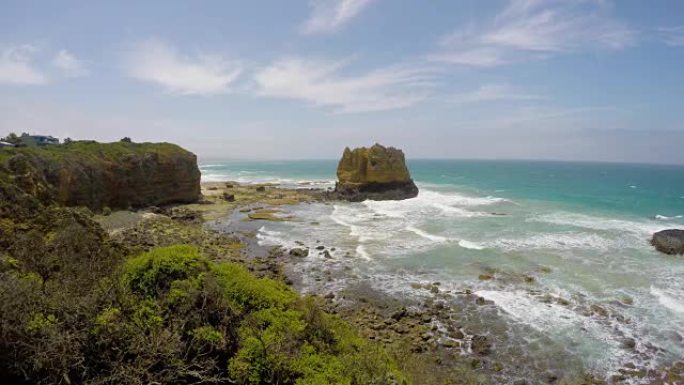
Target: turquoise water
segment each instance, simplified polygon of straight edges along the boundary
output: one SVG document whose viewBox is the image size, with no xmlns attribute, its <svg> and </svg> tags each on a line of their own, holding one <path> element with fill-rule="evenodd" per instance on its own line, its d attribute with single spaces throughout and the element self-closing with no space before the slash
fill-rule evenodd
<svg viewBox="0 0 684 385">
<path fill-rule="evenodd" d="M 443 290 L 461 291 L 468 288 L 489 304 L 468 310 L 461 321 L 467 329 L 489 335 L 494 342 L 496 358 L 533 371 L 556 370 L 567 372 L 589 370 L 606 377 L 631 364 L 648 369 L 668 365 L 684 355 L 684 257 L 660 255 L 647 243 L 653 231 L 684 226 L 684 166 L 504 161 L 411 160 L 409 168 L 421 191 L 417 198 L 403 201 L 297 205 L 289 210 L 300 220 L 281 223 L 265 223 L 257 235 L 262 244 L 295 247 L 297 240 L 313 248 L 320 243 L 336 249 L 328 259 L 313 252 L 295 268 L 304 276 L 303 291 L 327 293 L 362 283 L 394 295 L 419 299 L 430 295 L 414 285 L 439 281 Z M 235 180 L 243 182 L 272 182 L 297 187 L 333 187 L 336 161 L 295 161 L 291 162 L 215 162 L 201 166 L 204 180 Z M 493 280 L 479 280 L 481 274 L 493 275 Z"/>
</svg>

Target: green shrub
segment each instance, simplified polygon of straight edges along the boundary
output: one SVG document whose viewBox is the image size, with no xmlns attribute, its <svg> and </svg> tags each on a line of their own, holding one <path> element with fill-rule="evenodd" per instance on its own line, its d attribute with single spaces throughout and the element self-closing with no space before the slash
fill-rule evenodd
<svg viewBox="0 0 684 385">
<path fill-rule="evenodd" d="M 186 245 L 180 245 L 163 248 L 154 249 L 149 252 L 130 259 L 124 265 L 121 280 L 122 285 L 137 295 L 155 297 L 169 289 L 174 281 L 183 280 L 193 277 L 208 269 L 208 261 L 202 256 L 195 247 Z"/>
<path fill-rule="evenodd" d="M 242 266 L 231 263 L 213 264 L 212 272 L 215 276 L 218 283 L 225 291 L 228 296 L 239 305 L 247 309 L 260 309 L 272 307 L 284 308 L 293 304 L 297 297 L 285 284 L 266 278 L 256 278 Z"/>
</svg>

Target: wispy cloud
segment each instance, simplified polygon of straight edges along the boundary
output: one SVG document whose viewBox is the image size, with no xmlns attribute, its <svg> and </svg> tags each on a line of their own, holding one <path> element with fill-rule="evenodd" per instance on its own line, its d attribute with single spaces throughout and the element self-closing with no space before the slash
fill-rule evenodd
<svg viewBox="0 0 684 385">
<path fill-rule="evenodd" d="M 380 69 L 358 75 L 346 76 L 341 74 L 348 63 L 341 61 L 316 60 L 300 58 L 285 58 L 277 61 L 259 71 L 255 75 L 258 95 L 303 100 L 317 105 L 331 107 L 337 112 L 354 112 L 387 110 L 403 108 L 413 105 L 424 99 L 432 78 L 430 68 L 418 66 L 395 66 Z"/>
<path fill-rule="evenodd" d="M 242 71 L 241 65 L 234 61 L 229 61 L 222 57 L 213 55 L 204 55 L 188 56 L 179 54 L 175 49 L 159 40 L 153 39 L 138 43 L 128 54 L 125 61 L 125 68 L 130 77 L 157 84 L 163 87 L 169 92 L 177 94 L 196 95 L 203 95 L 225 93 L 238 78 Z"/>
<path fill-rule="evenodd" d="M 492 21 L 482 26 L 471 25 L 464 29 L 455 31 L 443 38 L 441 42 L 441 50 L 431 55 L 430 59 L 435 61 L 480 67 L 490 67 L 515 62 L 590 49 L 600 49 L 615 50 L 626 48 L 634 43 L 636 33 L 623 23 L 610 17 L 604 1 L 590 0 L 510 0 L 506 8 L 497 14 Z"/>
<path fill-rule="evenodd" d="M 542 96 L 521 91 L 507 84 L 485 84 L 473 91 L 453 95 L 448 99 L 452 102 L 458 104 L 464 104 L 488 102 L 503 101 L 515 101 L 536 100 L 543 99 Z"/>
<path fill-rule="evenodd" d="M 674 27 L 662 27 L 657 29 L 659 33 L 667 45 L 675 47 L 679 47 L 684 46 L 684 26 L 676 26 Z"/>
<path fill-rule="evenodd" d="M 52 61 L 52 65 L 61 71 L 65 76 L 70 77 L 79 77 L 87 75 L 88 71 L 82 61 L 68 51 L 64 49 L 62 49 L 53 57 Z"/>
<path fill-rule="evenodd" d="M 47 76 L 39 69 L 34 65 L 34 56 L 37 51 L 36 48 L 30 45 L 23 45 L 19 46 L 11 46 L 0 51 L 0 84 L 23 85 L 39 85 L 47 83 Z"/>
<path fill-rule="evenodd" d="M 329 33 L 337 31 L 359 14 L 365 8 L 375 0 L 310 0 L 310 4 L 311 14 L 301 27 L 301 32 L 305 34 L 324 33 Z"/>
</svg>

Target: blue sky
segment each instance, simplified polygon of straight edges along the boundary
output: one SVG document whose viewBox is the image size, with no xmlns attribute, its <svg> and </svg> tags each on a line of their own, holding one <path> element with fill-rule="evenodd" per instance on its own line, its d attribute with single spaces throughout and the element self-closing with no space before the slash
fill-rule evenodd
<svg viewBox="0 0 684 385">
<path fill-rule="evenodd" d="M 506 158 L 684 163 L 684 2 L 677 0 L 464 0 L 420 1 L 416 0 L 186 1 L 2 1 L 0 16 L 0 132 L 23 131 L 83 139 L 116 140 L 127 135 L 138 141 L 169 141 L 179 143 L 206 158 L 336 158 L 345 146 L 367 145 L 376 142 L 402 147 L 410 158 Z"/>
</svg>

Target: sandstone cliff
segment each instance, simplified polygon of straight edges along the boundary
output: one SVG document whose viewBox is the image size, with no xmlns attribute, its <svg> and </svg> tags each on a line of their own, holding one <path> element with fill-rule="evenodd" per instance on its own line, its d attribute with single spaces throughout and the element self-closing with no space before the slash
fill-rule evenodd
<svg viewBox="0 0 684 385">
<path fill-rule="evenodd" d="M 200 173 L 195 155 L 175 145 L 166 143 L 100 143 L 89 141 L 80 141 L 62 145 L 33 148 L 16 148 L 0 150 L 0 177 L 11 182 L 27 193 L 45 202 L 52 202 L 69 206 L 85 206 L 97 212 L 105 207 L 122 208 L 193 202 L 200 197 Z"/>
<path fill-rule="evenodd" d="M 337 172 L 338 180 L 335 191 L 339 198 L 354 201 L 360 201 L 368 199 L 375 200 L 396 200 L 412 198 L 418 195 L 418 190 L 411 178 L 405 162 L 405 157 L 401 150 L 391 147 L 384 147 L 378 143 L 369 148 L 363 147 L 352 150 L 345 148 L 343 155 L 338 165 Z"/>
</svg>

